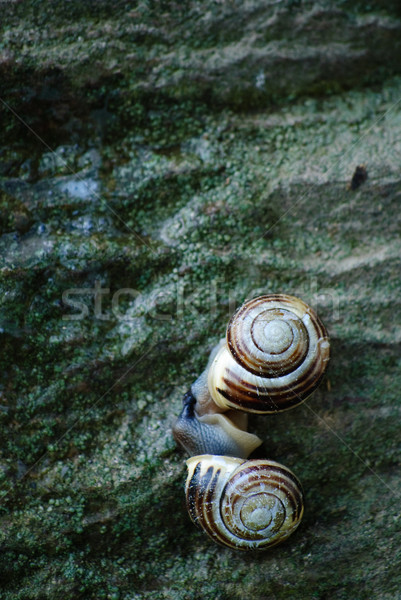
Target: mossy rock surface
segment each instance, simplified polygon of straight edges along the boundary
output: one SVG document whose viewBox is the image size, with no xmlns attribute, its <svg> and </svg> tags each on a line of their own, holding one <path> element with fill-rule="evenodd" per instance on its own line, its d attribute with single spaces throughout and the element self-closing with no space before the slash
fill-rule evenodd
<svg viewBox="0 0 401 600">
<path fill-rule="evenodd" d="M 6 600 L 148 599 L 393 600 L 400 598 L 400 499 L 401 234 L 401 92 L 400 65 L 401 15 L 398 2 L 261 2 L 113 2 L 30 2 L 1 2 L 0 85 L 1 93 L 0 200 L 1 378 L 0 387 L 0 513 L 2 597 Z M 247 298 L 272 291 L 298 295 L 315 308 L 330 332 L 333 359 L 319 390 L 302 405 L 281 415 L 250 418 L 250 429 L 264 439 L 269 457 L 290 467 L 302 481 L 306 499 L 305 516 L 297 532 L 282 545 L 261 553 L 237 553 L 214 545 L 189 521 L 184 504 L 185 458 L 172 439 L 171 426 L 180 411 L 183 394 L 205 366 L 209 352 L 223 334 L 230 315 Z M 352 186 L 354 170 L 363 165 L 368 178 Z"/>
</svg>

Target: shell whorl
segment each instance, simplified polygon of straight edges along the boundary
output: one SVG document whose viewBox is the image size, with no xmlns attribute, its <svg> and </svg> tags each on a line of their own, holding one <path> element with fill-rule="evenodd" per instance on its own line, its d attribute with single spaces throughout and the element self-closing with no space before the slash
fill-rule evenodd
<svg viewBox="0 0 401 600">
<path fill-rule="evenodd" d="M 271 413 L 291 408 L 306 399 L 318 385 L 326 369 L 329 359 L 329 339 L 326 329 L 312 308 L 296 297 L 281 294 L 260 296 L 243 304 L 231 319 L 227 327 L 226 342 L 218 352 L 210 366 L 208 380 L 209 391 L 215 403 L 220 407 L 231 408 L 258 413 Z"/>
<path fill-rule="evenodd" d="M 188 471 L 186 486 L 187 507 L 192 521 L 203 529 L 214 541 L 234 549 L 244 550 L 263 549 L 283 541 L 299 526 L 303 513 L 303 497 L 301 485 L 293 473 L 283 465 L 270 460 L 245 460 L 222 456 L 201 455 L 193 457 L 187 461 Z"/>
</svg>

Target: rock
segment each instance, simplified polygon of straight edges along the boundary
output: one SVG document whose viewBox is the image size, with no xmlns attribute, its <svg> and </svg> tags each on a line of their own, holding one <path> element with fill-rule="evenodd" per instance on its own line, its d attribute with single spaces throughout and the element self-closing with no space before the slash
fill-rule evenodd
<svg viewBox="0 0 401 600">
<path fill-rule="evenodd" d="M 81 3 L 8 3 L 3 7 L 1 56 L 0 241 L 2 377 L 0 384 L 1 455 L 0 466 L 2 577 L 4 598 L 121 598 L 270 598 L 395 599 L 400 586 L 398 536 L 399 509 L 400 265 L 400 165 L 401 149 L 400 10 L 397 2 L 380 2 L 369 8 L 364 2 L 314 3 L 291 1 L 260 2 L 148 3 Z M 176 447 L 170 432 L 185 392 L 205 366 L 211 347 L 223 336 L 229 316 L 244 299 L 264 292 L 297 294 L 316 309 L 330 332 L 333 350 L 330 370 L 317 392 L 300 407 L 280 415 L 250 419 L 249 429 L 263 439 L 269 456 L 294 470 L 305 488 L 306 512 L 300 528 L 286 543 L 258 556 L 231 552 L 209 542 L 190 522 L 184 507 L 185 458 Z M 360 186 L 349 185 L 361 164 L 369 175 Z"/>
</svg>

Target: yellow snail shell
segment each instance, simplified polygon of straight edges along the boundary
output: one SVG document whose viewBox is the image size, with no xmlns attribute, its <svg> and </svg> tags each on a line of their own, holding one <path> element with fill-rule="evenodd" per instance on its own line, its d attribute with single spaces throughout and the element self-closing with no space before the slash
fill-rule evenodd
<svg viewBox="0 0 401 600">
<path fill-rule="evenodd" d="M 293 473 L 283 465 L 270 460 L 247 460 L 223 456 L 201 455 L 187 459 L 188 473 L 186 484 L 186 493 L 187 507 L 192 521 L 199 526 L 216 542 L 234 549 L 245 550 L 264 549 L 284 541 L 298 526 L 303 514 L 303 497 L 301 485 Z"/>
<path fill-rule="evenodd" d="M 290 408 L 305 400 L 319 384 L 328 364 L 330 351 L 328 334 L 324 326 L 312 308 L 296 297 L 280 294 L 273 294 L 258 297 L 243 304 L 233 316 L 228 324 L 226 338 L 208 368 L 208 390 L 213 400 L 220 409 L 236 408 L 243 411 L 255 413 L 272 413 Z"/>
</svg>

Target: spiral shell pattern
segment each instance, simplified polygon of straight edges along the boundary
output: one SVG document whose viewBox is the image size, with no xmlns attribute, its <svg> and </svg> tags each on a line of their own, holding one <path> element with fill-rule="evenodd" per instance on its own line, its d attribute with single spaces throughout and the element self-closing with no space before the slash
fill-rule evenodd
<svg viewBox="0 0 401 600">
<path fill-rule="evenodd" d="M 202 455 L 193 457 L 187 461 L 188 471 L 186 486 L 187 507 L 192 521 L 201 528 L 216 542 L 234 549 L 245 550 L 263 549 L 282 542 L 299 526 L 303 513 L 303 496 L 301 486 L 294 474 L 285 466 L 270 460 L 245 460 L 222 456 Z"/>
<path fill-rule="evenodd" d="M 293 407 L 307 398 L 319 384 L 328 364 L 330 353 L 329 339 L 326 329 L 312 308 L 296 297 L 281 294 L 260 296 L 244 304 L 233 316 L 227 328 L 226 343 L 217 354 L 210 367 L 208 381 L 209 390 L 213 399 L 219 407 L 232 408 L 257 413 L 273 413 Z"/>
</svg>

